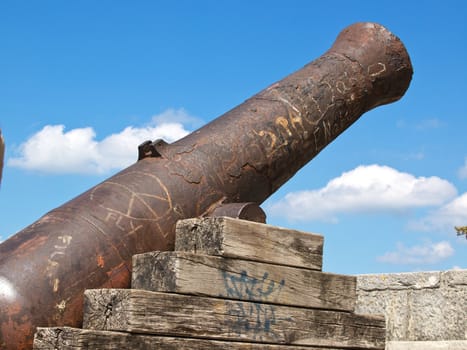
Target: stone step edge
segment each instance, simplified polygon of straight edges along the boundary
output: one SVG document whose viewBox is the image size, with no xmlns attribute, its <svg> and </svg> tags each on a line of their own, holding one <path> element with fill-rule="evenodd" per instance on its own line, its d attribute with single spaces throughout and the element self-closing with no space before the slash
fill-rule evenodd
<svg viewBox="0 0 467 350">
<path fill-rule="evenodd" d="M 386 346 L 386 350 L 467 350 L 467 340 L 440 340 L 438 341 L 387 341 Z"/>
</svg>

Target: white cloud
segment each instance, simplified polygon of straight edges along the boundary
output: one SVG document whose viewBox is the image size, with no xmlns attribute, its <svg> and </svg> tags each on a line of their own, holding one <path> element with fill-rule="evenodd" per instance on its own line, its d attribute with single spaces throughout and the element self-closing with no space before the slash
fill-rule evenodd
<svg viewBox="0 0 467 350">
<path fill-rule="evenodd" d="M 416 245 L 411 247 L 407 247 L 401 243 L 397 243 L 397 251 L 389 252 L 377 258 L 378 261 L 391 264 L 410 265 L 418 265 L 433 264 L 448 258 L 454 254 L 454 250 L 448 241 L 443 241 L 436 243 L 434 243 L 427 241 L 420 245 Z"/>
<path fill-rule="evenodd" d="M 437 129 L 444 125 L 443 124 L 438 118 L 429 118 L 431 119 L 427 119 L 419 121 L 415 126 L 417 130 Z"/>
<path fill-rule="evenodd" d="M 437 129 L 443 126 L 444 125 L 442 121 L 440 119 L 436 118 L 429 118 L 425 119 L 419 120 L 415 122 L 408 122 L 405 120 L 398 120 L 396 124 L 396 127 L 401 128 L 407 128 L 414 129 L 419 131 L 433 129 Z"/>
<path fill-rule="evenodd" d="M 203 124 L 203 120 L 199 118 L 193 116 L 188 113 L 185 109 L 181 108 L 177 109 L 169 108 L 162 113 L 152 117 L 152 123 L 156 125 L 158 124 L 177 123 L 194 126 L 199 126 Z"/>
<path fill-rule="evenodd" d="M 464 193 L 453 200 L 437 209 L 432 211 L 426 216 L 418 220 L 409 223 L 408 228 L 417 231 L 433 231 L 446 232 L 451 234 L 455 234 L 454 226 L 467 226 L 467 193 Z"/>
<path fill-rule="evenodd" d="M 467 156 L 464 161 L 464 165 L 458 170 L 458 174 L 459 178 L 464 179 L 466 179 L 467 177 Z"/>
<path fill-rule="evenodd" d="M 337 222 L 337 214 L 341 213 L 364 212 L 400 212 L 407 209 L 440 205 L 456 195 L 456 189 L 451 183 L 438 177 L 416 177 L 410 174 L 401 172 L 386 166 L 371 165 L 367 166 L 360 166 L 332 180 L 323 188 L 316 190 L 312 190 L 288 193 L 285 198 L 268 207 L 271 215 L 284 216 L 291 220 L 298 220 L 309 221 L 318 220 L 332 222 Z"/>
<path fill-rule="evenodd" d="M 181 123 L 175 120 L 182 117 L 188 120 L 189 116 L 184 110 L 168 110 L 160 115 L 153 117 L 153 121 L 150 125 L 143 127 L 127 127 L 119 133 L 110 135 L 100 141 L 96 140 L 96 134 L 92 127 L 81 128 L 65 131 L 65 125 L 48 125 L 19 146 L 18 152 L 19 156 L 8 159 L 8 165 L 15 167 L 47 173 L 70 173 L 103 174 L 115 169 L 121 169 L 137 161 L 137 146 L 145 141 L 161 138 L 168 142 L 172 142 L 188 134 L 188 132 Z M 171 115 L 173 120 L 169 121 Z"/>
<path fill-rule="evenodd" d="M 422 152 L 411 152 L 413 153 L 408 153 L 403 155 L 402 158 L 406 160 L 422 160 L 425 158 L 425 154 Z"/>
</svg>

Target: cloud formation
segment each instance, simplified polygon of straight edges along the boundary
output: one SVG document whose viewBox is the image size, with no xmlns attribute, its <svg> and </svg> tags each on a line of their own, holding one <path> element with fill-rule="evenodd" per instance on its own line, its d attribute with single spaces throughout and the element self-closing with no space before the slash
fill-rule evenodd
<svg viewBox="0 0 467 350">
<path fill-rule="evenodd" d="M 467 193 L 464 193 L 446 204 L 430 212 L 424 217 L 418 220 L 410 222 L 408 228 L 416 231 L 435 232 L 443 232 L 451 234 L 454 234 L 454 226 L 467 226 Z"/>
<path fill-rule="evenodd" d="M 408 209 L 440 205 L 453 198 L 457 193 L 455 187 L 449 182 L 438 177 L 416 177 L 410 174 L 398 171 L 387 166 L 373 165 L 360 166 L 330 181 L 324 188 L 312 190 L 289 193 L 281 200 L 271 205 L 268 209 L 272 215 L 285 217 L 290 220 L 307 221 L 316 221 L 337 222 L 337 214 L 348 213 L 379 212 L 397 213 Z"/>
<path fill-rule="evenodd" d="M 467 156 L 464 161 L 464 165 L 458 170 L 458 174 L 459 178 L 463 179 L 467 179 Z"/>
<path fill-rule="evenodd" d="M 418 131 L 428 130 L 433 129 L 437 129 L 443 126 L 444 125 L 440 119 L 436 118 L 429 118 L 418 121 L 417 123 L 412 123 L 408 122 L 405 120 L 399 120 L 396 125 L 399 128 L 407 128 L 414 129 Z"/>
<path fill-rule="evenodd" d="M 185 125 L 189 125 L 194 127 L 198 127 L 203 124 L 203 120 L 199 118 L 195 117 L 191 115 L 183 108 L 176 109 L 170 108 L 161 113 L 153 116 L 152 119 L 152 124 L 157 125 L 162 124 L 166 124 L 179 123 Z"/>
<path fill-rule="evenodd" d="M 437 263 L 448 258 L 454 254 L 454 250 L 448 241 L 444 241 L 433 243 L 430 241 L 426 241 L 422 244 L 408 247 L 401 243 L 398 243 L 396 251 L 388 252 L 376 259 L 380 262 L 401 265 L 421 265 Z"/>
<path fill-rule="evenodd" d="M 121 169 L 135 162 L 137 158 L 137 146 L 146 140 L 151 140 L 162 138 L 168 142 L 172 142 L 183 137 L 189 133 L 180 121 L 195 120 L 183 110 L 176 110 L 170 109 L 154 117 L 149 125 L 142 127 L 136 127 L 130 126 L 118 133 L 110 135 L 101 140 L 96 140 L 96 133 L 92 127 L 78 128 L 66 131 L 64 125 L 47 125 L 18 147 L 18 156 L 8 159 L 9 166 L 46 173 L 62 174 L 66 173 L 85 174 L 104 174 L 116 169 Z"/>
</svg>

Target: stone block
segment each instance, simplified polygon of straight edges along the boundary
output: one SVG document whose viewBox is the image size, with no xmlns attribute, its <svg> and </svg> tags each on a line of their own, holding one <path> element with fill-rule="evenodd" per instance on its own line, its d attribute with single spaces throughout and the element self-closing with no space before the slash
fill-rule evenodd
<svg viewBox="0 0 467 350">
<path fill-rule="evenodd" d="M 361 275 L 357 277 L 357 301 L 356 312 L 368 314 L 384 314 L 387 322 L 387 341 L 418 341 L 467 340 L 467 270 L 452 270 L 443 272 L 427 272 L 367 275 Z"/>
</svg>

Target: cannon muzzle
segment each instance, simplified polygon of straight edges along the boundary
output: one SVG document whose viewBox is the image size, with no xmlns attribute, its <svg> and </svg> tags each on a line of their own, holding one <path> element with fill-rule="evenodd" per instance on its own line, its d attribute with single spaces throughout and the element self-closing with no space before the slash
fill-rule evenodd
<svg viewBox="0 0 467 350">
<path fill-rule="evenodd" d="M 180 219 L 219 213 L 218 207 L 235 203 L 261 203 L 365 112 L 377 106 L 398 100 L 405 92 L 411 80 L 412 68 L 409 57 L 401 41 L 381 25 L 370 23 L 358 23 L 344 30 L 330 49 L 319 58 L 282 80 L 273 84 L 222 116 L 173 144 L 160 141 L 145 143 L 140 147 L 139 161 L 61 206 L 53 210 L 0 245 L 0 349 L 27 349 L 31 347 L 36 326 L 81 326 L 83 291 L 89 288 L 129 288 L 132 255 L 148 251 L 173 249 L 175 224 Z"/>
</svg>

